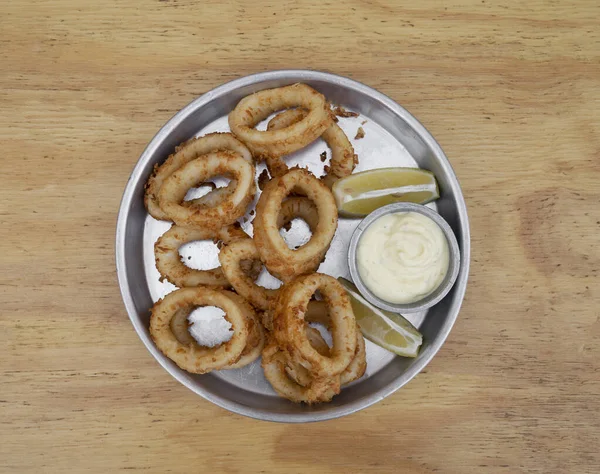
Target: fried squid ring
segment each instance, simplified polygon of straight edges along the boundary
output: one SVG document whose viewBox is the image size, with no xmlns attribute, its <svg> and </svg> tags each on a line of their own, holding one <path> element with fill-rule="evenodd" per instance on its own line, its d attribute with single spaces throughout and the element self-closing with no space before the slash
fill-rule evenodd
<svg viewBox="0 0 600 474">
<path fill-rule="evenodd" d="M 343 177 L 350 175 L 358 163 L 358 158 L 347 136 L 335 121 L 327 128 L 321 136 L 332 152 L 330 164 L 325 170 L 326 174 L 321 178 L 326 185 L 331 188 L 334 182 Z M 287 110 L 280 113 L 271 119 L 268 124 L 267 130 L 278 130 L 289 126 L 301 120 L 307 115 L 307 111 L 303 109 L 297 108 Z M 268 169 L 272 177 L 281 176 L 287 172 L 288 168 L 282 156 L 268 156 L 266 159 Z"/>
<path fill-rule="evenodd" d="M 333 120 L 329 105 L 324 96 L 305 84 L 298 83 L 288 86 L 260 91 L 243 98 L 229 115 L 228 120 L 231 131 L 238 138 L 250 149 L 255 156 L 261 158 L 286 155 L 302 148 L 316 139 L 330 126 Z M 295 107 L 300 107 L 309 111 L 303 119 L 280 130 L 263 131 L 255 130 L 255 126 L 274 112 Z"/>
<path fill-rule="evenodd" d="M 337 227 L 337 210 L 334 198 L 329 189 L 309 172 L 303 169 L 293 169 L 281 177 L 272 179 L 265 187 L 256 206 L 256 216 L 253 223 L 254 227 L 254 239 L 262 261 L 271 273 L 282 281 L 288 281 L 295 276 L 315 271 L 323 259 L 330 245 Z M 318 222 L 309 241 L 298 249 L 293 250 L 289 248 L 279 233 L 278 220 L 279 212 L 283 201 L 292 191 L 305 195 L 316 205 L 318 216 Z"/>
<path fill-rule="evenodd" d="M 159 238 L 154 245 L 156 267 L 161 276 L 161 281 L 166 280 L 179 287 L 191 287 L 201 285 L 228 288 L 230 284 L 220 267 L 208 270 L 193 269 L 185 265 L 180 259 L 179 248 L 188 242 L 210 239 L 228 244 L 241 239 L 251 240 L 247 234 L 240 228 L 232 225 L 218 230 L 207 228 L 191 228 L 174 225 Z M 241 264 L 242 271 L 249 272 L 254 271 L 252 262 L 244 261 Z"/>
<path fill-rule="evenodd" d="M 160 208 L 158 197 L 159 191 L 165 179 L 188 162 L 210 152 L 220 150 L 229 150 L 237 153 L 249 163 L 253 163 L 252 155 L 246 147 L 230 133 L 211 133 L 204 136 L 192 139 L 175 148 L 175 153 L 169 156 L 163 164 L 155 166 L 152 174 L 146 183 L 144 201 L 147 211 L 155 218 L 161 220 L 170 220 L 169 216 Z M 194 204 L 201 205 L 208 203 L 210 205 L 220 201 L 224 192 L 219 188 L 194 201 Z M 235 189 L 236 183 L 231 181 L 225 189 L 230 191 Z"/>
<path fill-rule="evenodd" d="M 209 153 L 191 161 L 175 171 L 165 179 L 159 191 L 158 197 L 161 208 L 177 225 L 188 227 L 201 227 L 220 228 L 231 224 L 244 215 L 248 205 L 252 200 L 256 190 L 254 178 L 254 166 L 238 154 L 227 151 L 218 151 Z M 182 205 L 183 199 L 189 189 L 217 175 L 231 175 L 236 182 L 236 186 L 234 191 L 225 195 L 221 201 L 212 207 Z"/>
<path fill-rule="evenodd" d="M 323 274 L 315 274 L 301 276 L 286 284 L 279 290 L 278 297 L 274 304 L 273 317 L 273 333 L 280 346 L 285 348 L 291 360 L 303 366 L 315 377 L 331 377 L 342 373 L 350 363 L 354 357 L 356 349 L 356 323 L 349 298 L 343 286 L 333 277 Z M 330 356 L 323 356 L 312 346 L 306 334 L 305 323 L 305 317 L 310 298 L 318 289 L 321 293 L 328 308 L 333 344 Z"/>
<path fill-rule="evenodd" d="M 286 357 L 285 352 L 280 349 L 274 340 L 270 340 L 263 351 L 262 356 L 262 365 L 265 377 L 278 394 L 294 402 L 299 403 L 303 402 L 309 404 L 324 402 L 330 401 L 333 397 L 340 392 L 339 377 L 331 379 L 329 378 L 313 379 L 310 384 L 304 387 L 298 384 L 287 375 L 286 370 Z"/>
<path fill-rule="evenodd" d="M 222 370 L 235 369 L 244 367 L 254 361 L 261 355 L 265 342 L 265 332 L 254 310 L 248 302 L 235 293 L 226 291 L 224 294 L 236 302 L 243 311 L 247 319 L 248 327 L 248 339 L 245 347 L 237 361 L 220 369 Z M 190 311 L 184 308 L 176 311 L 170 323 L 170 328 L 172 333 L 179 342 L 185 345 L 197 343 L 189 331 L 190 324 L 188 318 Z"/>
<path fill-rule="evenodd" d="M 223 292 L 204 287 L 185 288 L 174 291 L 155 303 L 151 311 L 150 326 L 150 334 L 159 350 L 181 368 L 189 372 L 199 374 L 220 369 L 236 362 L 240 357 L 248 341 L 248 323 L 243 309 L 232 299 Z M 230 340 L 214 348 L 203 347 L 194 342 L 187 344 L 180 342 L 173 332 L 171 325 L 172 318 L 176 315 L 181 315 L 180 311 L 187 311 L 189 315 L 190 310 L 198 306 L 215 306 L 225 311 L 225 318 L 232 324 L 233 334 Z"/>
<path fill-rule="evenodd" d="M 253 278 L 241 270 L 240 263 L 245 260 L 254 260 L 259 259 L 259 254 L 254 242 L 252 239 L 243 239 L 231 243 L 223 247 L 219 254 L 219 260 L 221 264 L 221 268 L 226 278 L 231 285 L 239 294 L 245 298 L 256 308 L 266 311 L 277 294 L 277 290 L 264 288 L 256 284 Z"/>
</svg>

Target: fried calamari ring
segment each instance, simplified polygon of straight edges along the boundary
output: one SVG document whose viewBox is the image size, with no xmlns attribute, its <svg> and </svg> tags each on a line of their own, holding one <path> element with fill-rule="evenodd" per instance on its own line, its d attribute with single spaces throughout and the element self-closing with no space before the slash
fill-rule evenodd
<svg viewBox="0 0 600 474">
<path fill-rule="evenodd" d="M 221 291 L 203 287 L 185 288 L 174 291 L 155 303 L 151 311 L 150 326 L 150 334 L 156 345 L 161 351 L 181 368 L 189 372 L 198 374 L 220 369 L 237 361 L 240 357 L 248 341 L 248 323 L 243 309 L 232 299 Z M 230 340 L 218 346 L 211 348 L 203 347 L 194 342 L 189 344 L 182 343 L 175 335 L 171 327 L 172 318 L 176 315 L 180 317 L 182 309 L 188 313 L 196 306 L 215 306 L 225 311 L 225 318 L 232 324 L 233 334 Z"/>
<path fill-rule="evenodd" d="M 265 344 L 265 332 L 254 310 L 248 302 L 238 295 L 232 292 L 224 291 L 223 293 L 237 303 L 244 312 L 247 319 L 248 327 L 248 339 L 245 347 L 237 361 L 220 369 L 225 370 L 241 368 L 249 364 L 255 360 L 260 356 Z M 190 311 L 184 308 L 175 312 L 170 324 L 171 331 L 177 340 L 182 344 L 187 345 L 197 343 L 189 331 L 190 324 L 188 318 Z"/>
<path fill-rule="evenodd" d="M 210 228 L 191 228 L 174 225 L 157 240 L 154 246 L 156 267 L 161 276 L 161 281 L 166 280 L 179 287 L 191 287 L 200 285 L 225 288 L 231 286 L 220 267 L 208 270 L 199 270 L 190 268 L 182 262 L 178 249 L 185 244 L 190 242 L 209 239 L 229 244 L 237 240 L 244 239 L 250 240 L 249 236 L 240 228 L 232 225 L 218 230 Z M 242 271 L 249 271 L 252 266 L 250 262 L 243 261 L 242 266 Z"/>
<path fill-rule="evenodd" d="M 310 404 L 330 401 L 333 397 L 340 392 L 339 377 L 331 379 L 329 378 L 313 379 L 309 385 L 305 387 L 298 384 L 287 375 L 285 367 L 287 362 L 285 352 L 278 347 L 277 342 L 271 339 L 264 348 L 262 355 L 262 365 L 265 377 L 279 395 L 292 401 L 298 403 L 304 402 Z"/>
<path fill-rule="evenodd" d="M 316 139 L 330 126 L 333 120 L 329 105 L 324 96 L 305 84 L 298 83 L 288 86 L 260 91 L 243 98 L 229 115 L 228 121 L 232 133 L 244 143 L 256 157 L 279 156 L 287 155 L 302 148 Z M 309 111 L 302 120 L 280 130 L 263 131 L 255 130 L 255 126 L 275 112 L 296 107 L 301 107 Z"/>
<path fill-rule="evenodd" d="M 336 122 L 332 122 L 329 128 L 326 129 L 321 136 L 331 150 L 331 157 L 330 164 L 326 169 L 326 175 L 321 178 L 326 185 L 331 188 L 334 182 L 343 177 L 350 175 L 358 163 L 358 158 L 347 136 Z M 303 109 L 297 108 L 287 110 L 278 114 L 269 121 L 267 130 L 278 130 L 289 126 L 303 119 L 308 112 Z M 288 168 L 282 156 L 270 156 L 265 159 L 270 173 L 274 177 L 280 176 L 286 173 Z"/>
<path fill-rule="evenodd" d="M 241 270 L 240 263 L 245 260 L 255 260 L 260 258 L 259 254 L 254 242 L 252 239 L 243 239 L 231 243 L 223 247 L 219 254 L 219 260 L 221 264 L 221 268 L 226 278 L 231 285 L 239 294 L 245 298 L 256 308 L 266 311 L 277 294 L 277 290 L 264 288 L 256 284 L 253 278 Z"/>
<path fill-rule="evenodd" d="M 349 298 L 343 286 L 333 277 L 323 274 L 315 274 L 301 276 L 286 284 L 279 290 L 277 299 L 274 304 L 273 315 L 273 333 L 278 343 L 286 350 L 291 360 L 303 366 L 315 377 L 331 377 L 342 373 L 353 359 L 356 349 L 356 323 Z M 330 356 L 323 356 L 312 346 L 306 334 L 305 323 L 305 317 L 310 298 L 319 289 L 327 305 L 331 326 L 333 345 Z"/>
<path fill-rule="evenodd" d="M 254 166 L 238 154 L 227 151 L 211 152 L 189 162 L 178 169 L 165 179 L 159 191 L 158 197 L 161 208 L 176 224 L 187 227 L 204 227 L 219 228 L 229 225 L 245 214 L 246 208 L 253 198 L 256 189 L 254 178 Z M 217 175 L 231 175 L 236 182 L 236 186 L 234 191 L 225 195 L 221 201 L 212 207 L 182 205 L 183 199 L 189 189 Z"/>
<path fill-rule="evenodd" d="M 331 191 L 319 180 L 306 170 L 302 169 L 293 169 L 281 177 L 272 179 L 265 187 L 256 206 L 256 216 L 253 223 L 254 227 L 254 240 L 262 261 L 270 272 L 282 281 L 288 281 L 295 276 L 315 271 L 323 259 L 330 245 L 337 227 L 337 208 Z M 316 205 L 318 216 L 318 222 L 309 241 L 298 249 L 293 250 L 289 248 L 279 233 L 278 218 L 280 209 L 283 201 L 292 191 L 305 195 Z"/>
<path fill-rule="evenodd" d="M 204 136 L 192 139 L 176 147 L 174 154 L 170 155 L 164 163 L 159 166 L 155 165 L 154 171 L 146 183 L 144 201 L 147 210 L 154 218 L 162 220 L 170 220 L 167 214 L 160 208 L 158 198 L 159 191 L 165 179 L 188 162 L 210 152 L 220 150 L 229 150 L 237 153 L 249 163 L 253 163 L 252 155 L 246 147 L 230 133 L 211 133 Z M 211 200 L 218 202 L 224 192 L 219 188 L 194 201 L 194 204 L 205 204 Z M 231 181 L 225 189 L 231 190 L 235 189 L 236 183 Z"/>
</svg>

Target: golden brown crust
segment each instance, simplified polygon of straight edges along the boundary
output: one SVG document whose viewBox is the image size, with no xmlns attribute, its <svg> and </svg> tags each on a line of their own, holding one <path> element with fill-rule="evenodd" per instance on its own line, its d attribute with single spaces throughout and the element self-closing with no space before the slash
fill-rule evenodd
<svg viewBox="0 0 600 474">
<path fill-rule="evenodd" d="M 247 343 L 249 330 L 246 317 L 242 309 L 228 296 L 224 292 L 204 287 L 185 288 L 174 291 L 155 303 L 151 311 L 150 326 L 150 334 L 156 345 L 161 351 L 181 368 L 189 372 L 199 374 L 220 369 L 237 361 L 240 357 Z M 189 315 L 189 310 L 198 306 L 215 306 L 225 311 L 225 318 L 232 324 L 233 334 L 230 340 L 218 346 L 211 348 L 199 346 L 195 341 L 187 343 L 183 342 L 174 334 L 171 325 L 172 318 L 178 314 L 179 318 L 186 310 Z"/>
<path fill-rule="evenodd" d="M 271 273 L 282 281 L 287 281 L 295 276 L 312 272 L 316 270 L 323 259 L 328 249 L 337 227 L 337 208 L 331 191 L 319 180 L 306 170 L 300 169 L 293 169 L 281 177 L 272 179 L 267 185 L 260 197 L 256 207 L 256 217 L 254 221 L 254 240 L 262 261 Z M 278 221 L 279 211 L 283 201 L 292 191 L 304 194 L 316 205 L 318 213 L 318 223 L 309 241 L 300 248 L 293 250 L 289 248 L 279 233 Z"/>
<path fill-rule="evenodd" d="M 331 125 L 332 118 L 329 106 L 324 96 L 305 84 L 294 84 L 289 86 L 260 91 L 243 98 L 229 115 L 229 123 L 232 133 L 242 141 L 252 152 L 255 156 L 263 158 L 275 156 L 284 156 L 302 148 L 316 139 Z M 280 130 L 260 131 L 253 128 L 260 122 L 275 112 L 294 107 L 301 107 L 310 111 L 304 119 L 290 126 Z"/>
<path fill-rule="evenodd" d="M 281 288 L 270 312 L 272 319 L 272 336 L 263 353 L 262 365 L 267 379 L 279 394 L 295 402 L 315 403 L 329 401 L 335 394 L 339 393 L 341 385 L 355 380 L 363 375 L 366 368 L 366 363 L 364 339 L 357 326 L 347 294 L 338 281 L 327 275 L 313 274 L 299 277 Z M 307 321 L 317 321 L 331 328 L 333 343 L 332 349 L 327 345 L 318 330 L 307 325 Z M 323 302 L 309 299 L 318 289 L 324 298 Z"/>
<path fill-rule="evenodd" d="M 199 158 L 188 162 L 165 179 L 159 191 L 158 198 L 160 206 L 167 216 L 177 224 L 186 227 L 200 227 L 221 228 L 231 224 L 244 215 L 248 204 L 252 201 L 256 189 L 254 179 L 254 166 L 236 154 L 226 151 L 218 151 L 206 154 Z M 233 192 L 226 194 L 217 205 L 199 207 L 182 205 L 183 199 L 189 189 L 217 175 L 231 175 L 236 182 L 236 186 Z"/>
<path fill-rule="evenodd" d="M 190 161 L 213 151 L 222 150 L 228 150 L 236 153 L 249 162 L 253 161 L 250 151 L 230 133 L 211 133 L 198 138 L 193 138 L 181 144 L 175 148 L 175 153 L 169 156 L 162 165 L 155 164 L 153 171 L 145 186 L 144 202 L 147 210 L 154 218 L 162 220 L 170 220 L 168 215 L 160 208 L 158 197 L 159 192 L 164 180 L 174 172 Z M 205 197 L 186 205 L 201 204 L 206 203 L 213 204 L 219 200 L 221 195 L 234 189 L 236 184 L 231 182 L 224 190 L 214 190 Z"/>
</svg>

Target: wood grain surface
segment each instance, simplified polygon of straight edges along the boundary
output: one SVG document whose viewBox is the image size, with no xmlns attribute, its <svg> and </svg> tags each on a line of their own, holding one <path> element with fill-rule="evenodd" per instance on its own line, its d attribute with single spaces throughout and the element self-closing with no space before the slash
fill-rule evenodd
<svg viewBox="0 0 600 474">
<path fill-rule="evenodd" d="M 289 472 L 600 473 L 600 4 L 594 0 L 553 1 L 423 0 L 418 2 L 262 0 L 247 2 L 173 0 L 128 2 L 4 1 L 0 6 L 0 256 L 0 472 L 38 472 Z M 339 420 L 299 426 L 261 422 L 234 415 L 201 399 L 171 378 L 144 348 L 128 320 L 117 286 L 114 261 L 114 233 L 119 202 L 130 172 L 149 139 L 176 111 L 206 91 L 232 78 L 281 67 L 319 69 L 351 77 L 383 91 L 415 114 L 441 143 L 461 180 L 470 212 L 473 250 L 470 282 L 461 314 L 445 346 L 423 373 L 400 391 L 371 408 Z"/>
</svg>

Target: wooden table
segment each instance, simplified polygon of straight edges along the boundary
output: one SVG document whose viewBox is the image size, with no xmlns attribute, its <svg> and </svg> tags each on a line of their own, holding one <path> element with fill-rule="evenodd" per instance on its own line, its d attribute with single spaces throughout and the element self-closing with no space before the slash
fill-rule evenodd
<svg viewBox="0 0 600 474">
<path fill-rule="evenodd" d="M 0 6 L 0 145 L 3 180 L 0 189 L 0 346 L 0 470 L 5 473 L 30 472 L 296 472 L 593 473 L 600 471 L 600 210 L 600 4 L 596 1 L 511 1 L 471 0 L 438 2 L 316 1 L 201 2 L 178 0 L 129 2 L 7 1 Z M 171 378 L 144 349 L 126 315 L 116 283 L 113 234 L 121 195 L 134 164 L 150 138 L 176 111 L 204 92 L 228 80 L 259 71 L 285 68 L 315 68 L 351 77 L 383 91 L 413 112 L 441 143 L 461 180 L 470 213 L 473 249 L 470 282 L 461 314 L 445 346 L 425 371 L 403 389 L 373 407 L 343 419 L 299 426 L 260 422 L 234 415 L 201 399 Z"/>
</svg>

